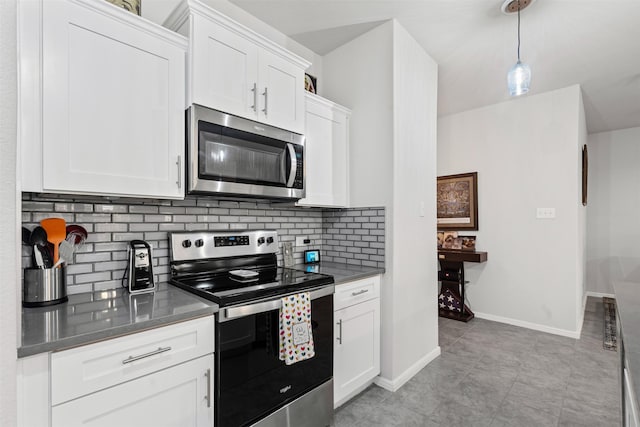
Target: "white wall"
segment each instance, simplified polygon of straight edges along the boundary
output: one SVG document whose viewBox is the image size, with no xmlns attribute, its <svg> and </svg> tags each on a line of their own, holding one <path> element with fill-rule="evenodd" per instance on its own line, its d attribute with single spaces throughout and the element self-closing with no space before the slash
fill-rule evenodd
<svg viewBox="0 0 640 427">
<path fill-rule="evenodd" d="M 640 246 L 638 242 L 638 225 L 640 221 L 640 127 L 593 134 L 588 136 L 589 163 L 587 238 L 587 291 L 613 294 L 611 283 L 617 280 L 640 282 Z"/>
<path fill-rule="evenodd" d="M 203 3 L 220 12 L 258 33 L 298 55 L 306 59 L 312 63 L 307 72 L 318 79 L 318 94 L 322 95 L 323 86 L 322 83 L 322 57 L 249 13 L 227 0 L 202 0 Z M 182 0 L 143 0 L 141 11 L 142 16 L 151 21 L 161 25 L 168 16 Z"/>
<path fill-rule="evenodd" d="M 437 66 L 418 44 L 395 21 L 388 21 L 333 51 L 323 58 L 325 97 L 353 109 L 350 127 L 350 206 L 386 206 L 386 269 L 381 288 L 381 369 L 382 385 L 395 390 L 438 352 L 437 334 L 436 251 L 431 238 L 435 233 L 435 190 Z M 420 202 L 424 203 L 425 216 L 420 216 Z"/>
<path fill-rule="evenodd" d="M 18 311 L 20 300 L 18 292 L 19 274 L 18 270 L 20 263 L 18 256 L 20 249 L 17 236 L 18 224 L 18 195 L 16 190 L 17 110 L 16 16 L 16 0 L 2 0 L 0 4 L 0 214 L 0 269 L 2 273 L 2 283 L 0 287 L 0 335 L 2 342 L 0 349 L 0 426 L 16 426 L 17 420 L 16 379 Z"/>
<path fill-rule="evenodd" d="M 399 378 L 419 360 L 438 348 L 437 265 L 437 248 L 432 237 L 436 235 L 435 214 L 436 210 L 437 86 L 437 65 L 403 27 L 396 23 L 394 27 L 394 118 L 393 235 L 388 237 L 393 241 L 393 286 L 394 290 L 393 347 L 394 353 L 392 378 Z"/>
<path fill-rule="evenodd" d="M 444 175 L 478 171 L 479 231 L 465 233 L 477 235 L 477 250 L 488 251 L 488 262 L 480 264 L 466 264 L 470 307 L 476 315 L 569 336 L 577 336 L 579 332 L 579 309 L 577 295 L 581 293 L 579 257 L 584 234 L 579 224 L 583 209 L 579 184 L 581 151 L 580 122 L 581 100 L 579 85 L 559 90 L 515 99 L 510 101 L 440 118 L 438 122 L 438 175 Z M 557 210 L 555 219 L 536 219 L 536 207 L 552 207 Z"/>
<path fill-rule="evenodd" d="M 577 319 L 578 329 L 581 330 L 584 313 L 584 306 L 586 302 L 586 296 L 587 288 L 586 284 L 587 252 L 587 208 L 583 206 L 578 209 L 578 237 L 576 269 L 578 275 L 577 280 L 576 304 L 578 308 Z M 579 111 L 578 124 L 578 146 L 580 150 L 588 143 L 588 138 L 585 111 L 582 94 L 580 90 L 580 97 L 578 107 Z M 582 195 L 582 154 L 577 159 L 579 172 L 576 183 L 579 194 Z"/>
</svg>

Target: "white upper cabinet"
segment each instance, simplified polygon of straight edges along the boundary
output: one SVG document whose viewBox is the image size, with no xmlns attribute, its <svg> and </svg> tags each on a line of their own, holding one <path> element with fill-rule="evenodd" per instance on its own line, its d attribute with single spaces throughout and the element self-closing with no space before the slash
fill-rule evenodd
<svg viewBox="0 0 640 427">
<path fill-rule="evenodd" d="M 187 105 L 194 103 L 303 134 L 305 129 L 304 71 L 310 63 L 244 26 L 195 0 L 185 0 L 175 9 L 165 23 L 167 27 L 189 37 L 190 42 L 188 68 Z"/>
<path fill-rule="evenodd" d="M 297 202 L 297 206 L 348 207 L 348 149 L 350 110 L 316 95 L 306 92 L 306 101 L 305 184 L 306 197 Z"/>
<path fill-rule="evenodd" d="M 70 193 L 172 198 L 184 198 L 183 184 L 185 59 L 187 43 L 183 37 L 101 0 L 23 0 L 20 4 L 20 75 L 22 170 L 22 190 Z"/>
</svg>

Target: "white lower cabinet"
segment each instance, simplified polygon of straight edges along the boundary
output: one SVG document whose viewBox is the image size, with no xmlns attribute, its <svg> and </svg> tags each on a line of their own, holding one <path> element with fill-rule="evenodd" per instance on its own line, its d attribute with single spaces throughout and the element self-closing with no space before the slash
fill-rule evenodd
<svg viewBox="0 0 640 427">
<path fill-rule="evenodd" d="M 337 285 L 334 300 L 334 407 L 338 407 L 347 401 L 371 383 L 380 372 L 380 301 L 379 296 L 380 276 L 373 277 Z"/>
<path fill-rule="evenodd" d="M 52 427 L 90 426 L 95 427 L 102 426 L 106 427 L 131 425 L 142 426 L 213 426 L 213 355 L 211 354 L 140 378 L 57 406 L 52 408 Z"/>
<path fill-rule="evenodd" d="M 212 315 L 51 353 L 46 353 L 20 359 L 18 374 L 18 418 L 20 427 L 41 426 L 63 427 L 76 426 L 212 426 L 214 421 L 213 389 L 214 385 L 214 332 L 215 322 Z"/>
</svg>

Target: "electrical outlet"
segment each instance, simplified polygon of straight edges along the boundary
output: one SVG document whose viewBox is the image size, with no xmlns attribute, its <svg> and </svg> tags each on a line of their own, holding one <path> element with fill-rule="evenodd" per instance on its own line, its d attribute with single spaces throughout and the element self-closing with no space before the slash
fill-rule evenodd
<svg viewBox="0 0 640 427">
<path fill-rule="evenodd" d="M 297 236 L 295 240 L 295 244 L 297 247 L 306 246 L 312 243 L 308 236 Z"/>
<path fill-rule="evenodd" d="M 291 242 L 283 242 L 283 256 L 284 266 L 287 267 L 292 267 L 294 264 L 293 243 Z"/>
</svg>

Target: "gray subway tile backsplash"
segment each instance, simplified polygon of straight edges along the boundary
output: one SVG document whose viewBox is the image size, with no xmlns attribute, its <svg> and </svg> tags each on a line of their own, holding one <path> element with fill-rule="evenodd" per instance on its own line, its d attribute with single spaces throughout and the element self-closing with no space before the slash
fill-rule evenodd
<svg viewBox="0 0 640 427">
<path fill-rule="evenodd" d="M 75 262 L 68 266 L 68 294 L 111 289 L 121 286 L 122 275 L 127 263 L 127 242 L 134 239 L 144 239 L 153 246 L 154 272 L 158 281 L 169 280 L 169 256 L 168 233 L 176 231 L 276 229 L 281 242 L 295 242 L 295 236 L 309 236 L 311 245 L 295 248 L 294 259 L 302 263 L 304 249 L 320 249 L 324 261 L 384 268 L 385 208 L 331 209 L 284 207 L 284 205 L 261 202 L 219 200 L 203 197 L 192 197 L 177 201 L 49 194 L 23 193 L 22 210 L 23 225 L 31 230 L 45 217 L 63 217 L 68 223 L 81 225 L 89 231 L 89 238 L 74 256 Z M 22 250 L 22 267 L 31 267 L 30 250 Z M 278 253 L 278 262 L 282 264 L 282 254 Z"/>
</svg>

